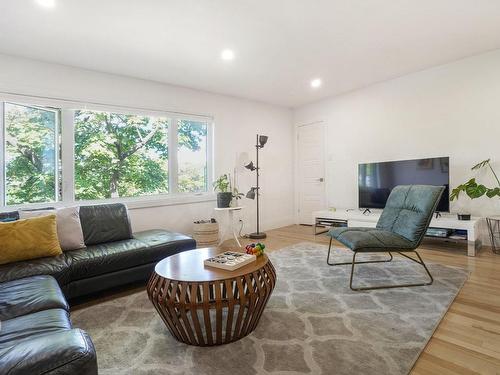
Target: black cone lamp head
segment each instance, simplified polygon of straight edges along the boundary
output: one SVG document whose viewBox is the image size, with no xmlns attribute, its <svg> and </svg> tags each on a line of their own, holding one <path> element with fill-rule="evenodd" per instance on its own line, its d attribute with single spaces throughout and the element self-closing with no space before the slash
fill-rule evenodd
<svg viewBox="0 0 500 375">
<path fill-rule="evenodd" d="M 260 135 L 259 138 L 259 144 L 260 148 L 263 148 L 265 144 L 266 144 L 268 140 L 268 136 L 262 135 Z"/>
<path fill-rule="evenodd" d="M 246 198 L 254 200 L 256 196 L 256 190 L 258 190 L 254 187 L 253 187 L 247 192 L 246 197 Z"/>
<path fill-rule="evenodd" d="M 253 161 L 249 161 L 251 162 L 244 166 L 245 168 L 251 170 L 249 171 L 254 171 L 256 168 L 253 163 Z"/>
</svg>

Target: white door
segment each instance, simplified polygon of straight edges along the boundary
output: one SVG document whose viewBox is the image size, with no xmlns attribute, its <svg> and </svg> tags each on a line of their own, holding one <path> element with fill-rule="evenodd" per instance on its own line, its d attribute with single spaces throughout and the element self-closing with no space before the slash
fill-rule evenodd
<svg viewBox="0 0 500 375">
<path fill-rule="evenodd" d="M 314 211 L 326 209 L 325 196 L 325 172 L 324 168 L 325 162 L 325 129 L 323 121 L 312 124 L 298 127 L 297 141 L 298 159 L 298 211 L 299 224 L 313 224 L 312 213 Z"/>
</svg>

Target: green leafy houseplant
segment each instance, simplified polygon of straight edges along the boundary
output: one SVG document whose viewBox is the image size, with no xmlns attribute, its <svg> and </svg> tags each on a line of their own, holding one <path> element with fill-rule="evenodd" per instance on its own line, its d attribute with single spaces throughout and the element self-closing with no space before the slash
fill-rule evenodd
<svg viewBox="0 0 500 375">
<path fill-rule="evenodd" d="M 450 200 L 452 201 L 458 198 L 461 192 L 463 192 L 472 199 L 476 199 L 485 195 L 489 198 L 492 198 L 496 196 L 500 197 L 500 181 L 497 175 L 492 167 L 490 163 L 490 158 L 479 163 L 472 167 L 472 170 L 478 170 L 484 168 L 489 168 L 493 175 L 497 183 L 497 187 L 490 188 L 478 183 L 474 177 L 467 182 L 458 186 L 452 190 L 450 196 Z"/>
<path fill-rule="evenodd" d="M 238 200 L 242 198 L 244 194 L 239 192 L 236 187 L 232 188 L 231 181 L 231 174 L 224 174 L 219 177 L 213 184 L 214 190 L 218 191 L 217 198 L 218 208 L 226 208 L 230 206 L 232 199 Z"/>
<path fill-rule="evenodd" d="M 215 191 L 223 192 L 228 192 L 230 189 L 231 184 L 230 177 L 226 174 L 222 174 L 218 179 L 214 181 L 213 186 Z"/>
<path fill-rule="evenodd" d="M 229 208 L 233 197 L 231 190 L 231 182 L 229 174 L 222 174 L 218 179 L 214 181 L 213 185 L 215 191 L 218 191 L 217 196 L 217 208 Z"/>
</svg>

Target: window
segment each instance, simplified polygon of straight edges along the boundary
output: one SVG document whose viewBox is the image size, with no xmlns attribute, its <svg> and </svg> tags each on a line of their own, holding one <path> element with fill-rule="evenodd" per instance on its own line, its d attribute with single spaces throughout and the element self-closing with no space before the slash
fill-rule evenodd
<svg viewBox="0 0 500 375">
<path fill-rule="evenodd" d="M 146 195 L 169 193 L 168 165 L 168 118 L 127 115 L 105 112 L 87 111 L 77 110 L 74 115 L 75 143 L 75 199 L 80 200 L 90 200 L 123 197 L 134 197 Z"/>
<path fill-rule="evenodd" d="M 58 177 L 58 160 L 59 150 L 58 133 L 59 111 L 52 109 L 8 103 L 4 103 L 4 144 L 5 184 L 4 191 L 6 205 L 26 203 L 53 202 L 59 200 Z"/>
<path fill-rule="evenodd" d="M 207 191 L 207 123 L 198 121 L 178 120 L 177 126 L 178 132 L 178 152 L 177 156 L 178 160 L 178 188 L 179 192 L 200 192 Z"/>
<path fill-rule="evenodd" d="M 186 118 L 159 112 L 151 115 L 142 111 L 121 111 L 102 109 L 96 110 L 77 105 L 48 100 L 50 106 L 0 102 L 0 142 L 4 145 L 0 153 L 0 165 L 3 171 L 0 175 L 0 206 L 7 206 L 38 203 L 86 201 L 153 196 L 197 194 L 209 191 L 211 184 L 211 121 L 201 117 Z"/>
</svg>

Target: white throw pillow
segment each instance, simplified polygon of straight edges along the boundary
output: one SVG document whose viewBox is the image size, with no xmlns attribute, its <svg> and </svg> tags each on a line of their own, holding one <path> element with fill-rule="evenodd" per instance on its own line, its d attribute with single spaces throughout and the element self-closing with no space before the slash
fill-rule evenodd
<svg viewBox="0 0 500 375">
<path fill-rule="evenodd" d="M 84 238 L 79 215 L 79 209 L 78 205 L 73 207 L 66 207 L 53 210 L 19 211 L 19 215 L 20 219 L 23 219 L 42 216 L 50 214 L 56 214 L 57 233 L 62 251 L 79 249 L 85 247 Z"/>
</svg>

